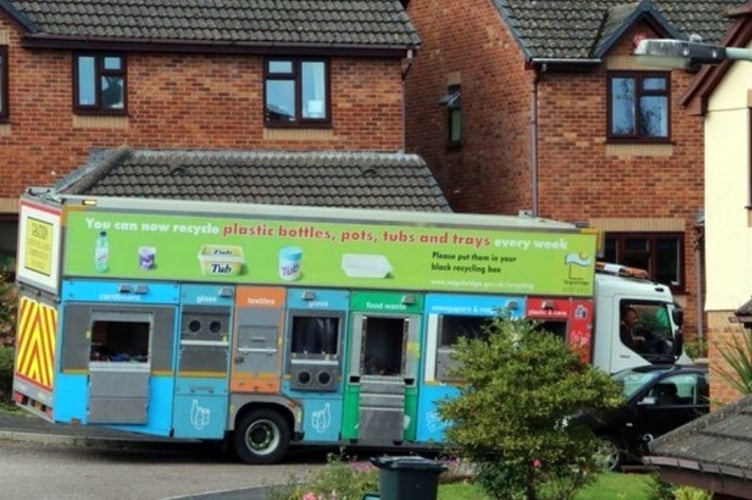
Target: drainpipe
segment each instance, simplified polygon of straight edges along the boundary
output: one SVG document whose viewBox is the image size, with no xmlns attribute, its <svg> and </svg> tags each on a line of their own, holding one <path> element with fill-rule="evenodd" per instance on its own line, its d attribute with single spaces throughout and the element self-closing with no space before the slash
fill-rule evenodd
<svg viewBox="0 0 752 500">
<path fill-rule="evenodd" d="M 695 265 L 696 309 L 697 335 L 697 339 L 700 343 L 704 341 L 704 321 L 703 312 L 704 296 L 702 290 L 703 262 L 703 247 L 704 225 L 704 214 L 700 215 L 698 214 L 695 226 L 695 239 L 694 243 Z"/>
<path fill-rule="evenodd" d="M 531 96 L 531 172 L 532 204 L 532 216 L 537 217 L 539 214 L 538 166 L 538 84 L 542 75 L 547 69 L 547 63 L 537 66 L 533 66 L 535 74 L 532 81 Z"/>
<path fill-rule="evenodd" d="M 406 84 L 406 78 L 413 63 L 414 53 L 413 49 L 408 49 L 406 53 L 406 60 L 402 67 L 401 76 L 402 109 L 402 115 L 401 119 L 402 125 L 402 152 L 406 152 L 406 92 L 405 88 Z"/>
</svg>

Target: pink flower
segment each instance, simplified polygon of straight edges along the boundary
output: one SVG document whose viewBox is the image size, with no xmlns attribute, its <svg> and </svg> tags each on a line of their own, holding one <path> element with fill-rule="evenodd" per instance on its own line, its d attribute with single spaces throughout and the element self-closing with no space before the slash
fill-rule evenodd
<svg viewBox="0 0 752 500">
<path fill-rule="evenodd" d="M 540 468 L 542 464 L 540 460 L 538 459 L 534 459 L 532 462 L 533 467 L 538 468 Z"/>
<path fill-rule="evenodd" d="M 374 470 L 376 470 L 376 466 L 375 466 L 368 462 L 354 462 L 352 463 L 351 464 L 351 468 L 356 471 L 359 472 L 365 473 Z"/>
<path fill-rule="evenodd" d="M 309 492 L 304 494 L 302 500 L 317 500 L 318 497 L 312 492 Z"/>
</svg>

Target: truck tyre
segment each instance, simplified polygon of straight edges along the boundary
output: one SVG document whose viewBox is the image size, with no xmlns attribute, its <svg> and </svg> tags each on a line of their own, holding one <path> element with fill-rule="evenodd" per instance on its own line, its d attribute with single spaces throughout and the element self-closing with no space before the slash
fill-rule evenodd
<svg viewBox="0 0 752 500">
<path fill-rule="evenodd" d="M 622 446 L 617 439 L 610 436 L 598 436 L 601 441 L 598 451 L 598 457 L 602 462 L 605 468 L 610 471 L 619 472 L 624 462 L 625 454 Z"/>
<path fill-rule="evenodd" d="M 248 464 L 271 464 L 279 462 L 288 451 L 290 440 L 290 428 L 285 419 L 276 411 L 268 409 L 258 409 L 250 412 L 240 420 L 234 432 L 233 441 L 235 451 L 239 459 Z"/>
</svg>

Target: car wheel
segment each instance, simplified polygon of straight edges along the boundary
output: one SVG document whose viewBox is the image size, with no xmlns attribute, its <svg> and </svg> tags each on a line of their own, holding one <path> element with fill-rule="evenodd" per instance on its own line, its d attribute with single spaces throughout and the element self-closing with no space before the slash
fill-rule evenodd
<svg viewBox="0 0 752 500">
<path fill-rule="evenodd" d="M 244 462 L 250 464 L 270 464 L 279 462 L 285 455 L 289 447 L 291 432 L 288 424 L 282 416 L 276 411 L 267 409 L 261 409 L 252 411 L 243 417 L 234 431 L 233 442 L 236 455 Z"/>
<path fill-rule="evenodd" d="M 597 453 L 597 458 L 603 465 L 603 467 L 610 471 L 619 471 L 624 463 L 624 451 L 623 447 L 618 440 L 610 436 L 599 436 L 600 444 Z"/>
</svg>

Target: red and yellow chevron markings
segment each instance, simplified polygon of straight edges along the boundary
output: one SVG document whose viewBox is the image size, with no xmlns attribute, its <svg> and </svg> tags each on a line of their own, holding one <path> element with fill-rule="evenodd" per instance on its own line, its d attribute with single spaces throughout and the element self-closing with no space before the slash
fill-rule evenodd
<svg viewBox="0 0 752 500">
<path fill-rule="evenodd" d="M 55 339 L 57 324 L 57 313 L 56 309 L 26 297 L 22 297 L 19 305 L 18 316 L 17 348 L 16 359 L 16 375 L 47 389 L 52 390 L 55 353 Z"/>
</svg>

